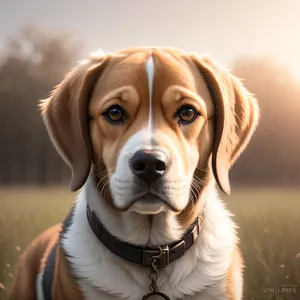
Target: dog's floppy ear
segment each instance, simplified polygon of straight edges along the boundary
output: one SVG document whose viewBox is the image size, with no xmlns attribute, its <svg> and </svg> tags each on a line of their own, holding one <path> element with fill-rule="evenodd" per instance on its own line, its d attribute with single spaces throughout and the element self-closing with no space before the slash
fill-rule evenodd
<svg viewBox="0 0 300 300">
<path fill-rule="evenodd" d="M 195 54 L 191 54 L 192 59 L 198 68 L 210 92 L 213 99 L 215 110 L 215 132 L 214 143 L 212 153 L 212 165 L 215 178 L 221 190 L 227 194 L 230 194 L 229 170 L 233 164 L 247 145 L 258 123 L 259 115 L 259 108 L 256 100 L 251 93 L 247 91 L 240 80 L 223 67 L 219 65 L 209 56 L 199 57 Z"/>
<path fill-rule="evenodd" d="M 70 167 L 72 171 L 71 190 L 74 191 L 80 189 L 85 182 L 89 174 L 91 166 L 91 146 L 89 138 L 89 133 L 88 103 L 98 79 L 105 67 L 108 61 L 108 55 L 103 54 L 82 63 L 67 74 L 63 81 L 55 88 L 48 99 L 42 100 L 40 105 L 42 110 L 42 115 L 51 139 L 59 153 Z"/>
</svg>

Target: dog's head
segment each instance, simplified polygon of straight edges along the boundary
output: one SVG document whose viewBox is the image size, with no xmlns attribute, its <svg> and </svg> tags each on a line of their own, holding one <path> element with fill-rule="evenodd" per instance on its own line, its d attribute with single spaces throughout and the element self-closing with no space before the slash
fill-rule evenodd
<svg viewBox="0 0 300 300">
<path fill-rule="evenodd" d="M 102 199 L 118 210 L 123 211 L 131 210 L 143 214 L 155 214 L 165 210 L 180 213 L 193 206 L 199 197 L 204 186 L 214 177 L 220 188 L 226 193 L 230 193 L 228 174 L 230 168 L 247 144 L 258 122 L 258 107 L 255 99 L 231 73 L 207 56 L 203 57 L 169 48 L 145 48 L 128 49 L 112 54 L 99 54 L 93 56 L 70 72 L 49 98 L 43 101 L 42 106 L 43 116 L 52 139 L 57 149 L 72 170 L 71 190 L 78 190 L 84 184 L 92 169 Z"/>
</svg>

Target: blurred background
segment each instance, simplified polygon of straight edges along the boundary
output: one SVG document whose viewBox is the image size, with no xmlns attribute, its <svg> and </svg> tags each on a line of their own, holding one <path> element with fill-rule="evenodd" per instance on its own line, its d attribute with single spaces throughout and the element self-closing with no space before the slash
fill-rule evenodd
<svg viewBox="0 0 300 300">
<path fill-rule="evenodd" d="M 254 0 L 250 1 L 218 0 L 154 0 L 150 1 L 58 0 L 47 1 L 31 0 L 24 2 L 13 0 L 1 0 L 0 5 L 0 218 L 0 298 L 6 299 L 5 292 L 14 274 L 13 270 L 20 254 L 34 236 L 64 216 L 75 198 L 68 190 L 70 172 L 52 146 L 40 116 L 38 101 L 47 97 L 52 89 L 77 62 L 99 48 L 109 52 L 133 46 L 169 46 L 200 53 L 209 53 L 221 63 L 230 68 L 235 75 L 243 79 L 245 86 L 258 98 L 261 111 L 260 124 L 249 146 L 235 165 L 230 173 L 233 190 L 233 197 L 225 197 L 228 207 L 235 213 L 242 240 L 241 246 L 246 260 L 245 285 L 245 299 L 300 299 L 300 234 L 300 36 L 300 2 L 296 0 Z M 293 291 L 288 293 L 279 290 L 288 285 Z"/>
</svg>

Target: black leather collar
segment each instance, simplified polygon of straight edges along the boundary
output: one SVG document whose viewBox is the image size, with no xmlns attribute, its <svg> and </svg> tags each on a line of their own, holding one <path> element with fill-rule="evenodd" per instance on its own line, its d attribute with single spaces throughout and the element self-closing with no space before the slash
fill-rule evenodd
<svg viewBox="0 0 300 300">
<path fill-rule="evenodd" d="M 125 260 L 139 264 L 144 266 L 151 267 L 151 260 L 153 256 L 161 255 L 161 257 L 156 262 L 157 268 L 162 268 L 184 255 L 187 250 L 194 244 L 198 237 L 200 232 L 199 217 L 195 222 L 190 230 L 184 235 L 182 239 L 169 245 L 165 245 L 155 248 L 149 248 L 133 245 L 119 240 L 109 233 L 89 206 L 87 204 L 87 218 L 90 226 L 98 239 L 112 252 Z"/>
</svg>

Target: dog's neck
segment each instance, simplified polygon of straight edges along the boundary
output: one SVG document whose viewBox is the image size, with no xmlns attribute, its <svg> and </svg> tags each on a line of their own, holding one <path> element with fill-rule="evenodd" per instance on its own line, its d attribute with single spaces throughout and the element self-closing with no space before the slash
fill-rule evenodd
<svg viewBox="0 0 300 300">
<path fill-rule="evenodd" d="M 100 220 L 111 234 L 122 241 L 136 245 L 148 246 L 148 247 L 167 244 L 171 243 L 180 239 L 187 229 L 186 227 L 182 227 L 178 222 L 175 213 L 171 212 L 164 212 L 153 216 L 151 222 L 149 220 L 149 216 L 138 214 L 134 212 L 120 212 L 114 209 L 99 197 L 99 193 L 91 176 L 90 176 L 81 192 L 85 194 L 83 198 L 86 199 L 87 203 L 95 213 Z M 204 202 L 199 200 L 194 209 L 197 210 L 198 216 L 201 213 Z M 190 225 L 195 221 L 191 220 Z"/>
<path fill-rule="evenodd" d="M 171 213 L 155 216 L 151 227 L 146 216 L 139 216 L 133 213 L 117 212 L 99 199 L 99 193 L 90 179 L 82 189 L 75 206 L 71 224 L 61 241 L 61 245 L 65 251 L 74 276 L 78 278 L 78 283 L 87 299 L 105 299 L 103 291 L 107 291 L 117 299 L 136 299 L 138 294 L 140 299 L 148 289 L 149 281 L 146 275 L 148 269 L 138 264 L 133 264 L 116 256 L 99 243 L 99 240 L 91 229 L 87 217 L 86 206 L 90 206 L 110 233 L 121 240 L 129 243 L 142 245 L 148 247 L 169 244 L 181 237 L 185 230 L 173 221 L 177 219 Z M 201 194 L 207 202 L 204 208 L 204 216 L 197 241 L 193 245 L 180 260 L 176 260 L 168 265 L 161 271 L 160 282 L 160 288 L 174 299 L 180 299 L 185 294 L 195 293 L 205 289 L 208 285 L 212 285 L 214 292 L 224 288 L 225 275 L 230 265 L 233 250 L 236 243 L 236 237 L 233 223 L 230 218 L 230 214 L 224 208 L 224 204 L 219 200 L 214 184 L 210 184 Z M 122 278 L 122 283 L 116 285 L 115 277 Z M 185 293 L 187 286 L 191 286 L 189 292 Z M 174 224 L 178 226 L 173 228 Z"/>
</svg>

